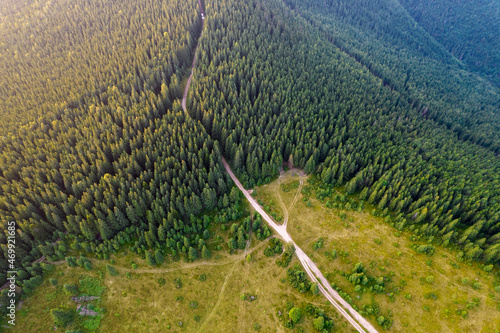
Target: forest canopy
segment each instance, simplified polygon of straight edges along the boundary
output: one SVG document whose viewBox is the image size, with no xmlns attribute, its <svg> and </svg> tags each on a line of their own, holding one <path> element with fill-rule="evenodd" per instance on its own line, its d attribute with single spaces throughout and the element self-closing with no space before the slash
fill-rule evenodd
<svg viewBox="0 0 500 333">
<path fill-rule="evenodd" d="M 299 4 L 289 7 L 282 3 L 253 1 L 244 5 L 222 0 L 213 2 L 214 18 L 208 21 L 210 34 L 201 40 L 201 58 L 195 76 L 195 84 L 190 112 L 193 117 L 200 120 L 212 137 L 220 142 L 225 157 L 230 159 L 239 176 L 250 188 L 259 180 L 277 175 L 283 161 L 293 160 L 293 165 L 317 174 L 328 184 L 345 187 L 348 193 L 360 193 L 361 198 L 375 205 L 382 211 L 391 212 L 399 228 L 407 227 L 429 238 L 440 237 L 444 244 L 460 244 L 469 259 L 482 259 L 495 262 L 500 259 L 500 181 L 500 162 L 497 155 L 474 140 L 462 140 L 455 130 L 426 116 L 425 109 L 391 86 L 329 38 L 325 30 L 318 28 L 300 15 Z M 498 110 L 490 103 L 492 123 L 498 123 Z M 372 54 L 373 62 L 381 60 Z"/>
<path fill-rule="evenodd" d="M 0 125 L 0 215 L 3 231 L 8 220 L 17 222 L 18 255 L 21 259 L 26 282 L 41 271 L 32 262 L 42 255 L 64 259 L 64 249 L 52 243 L 67 236 L 75 247 L 100 254 L 115 250 L 127 241 L 137 253 L 162 247 L 174 256 L 184 253 L 190 260 L 198 256 L 196 247 L 211 221 L 200 214 L 219 209 L 223 220 L 238 218 L 238 197 L 220 161 L 224 155 L 246 187 L 271 181 L 286 161 L 373 205 L 399 229 L 407 228 L 433 242 L 458 246 L 464 258 L 500 263 L 500 141 L 499 90 L 491 74 L 461 61 L 426 23 L 419 27 L 404 6 L 387 2 L 287 0 L 209 1 L 203 22 L 197 1 L 68 0 L 15 2 L 3 2 L 0 26 L 0 110 L 3 121 Z M 182 91 L 196 53 L 198 58 L 185 114 L 181 105 Z M 6 272 L 6 233 L 0 233 L 0 272 Z M 148 251 L 150 264 L 157 259 Z"/>
</svg>

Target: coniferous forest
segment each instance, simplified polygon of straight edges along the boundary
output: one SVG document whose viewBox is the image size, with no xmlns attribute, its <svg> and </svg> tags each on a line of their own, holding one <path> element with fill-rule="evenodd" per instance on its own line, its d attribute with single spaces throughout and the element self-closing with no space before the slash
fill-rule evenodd
<svg viewBox="0 0 500 333">
<path fill-rule="evenodd" d="M 314 27 L 281 3 L 263 4 L 257 1 L 238 9 L 236 4 L 221 1 L 214 3 L 215 11 L 222 14 L 209 22 L 211 34 L 201 41 L 202 53 L 197 71 L 191 111 L 223 149 L 223 155 L 233 161 L 233 166 L 251 188 L 258 179 L 276 175 L 283 161 L 292 159 L 294 165 L 321 176 L 324 182 L 337 186 L 345 185 L 348 193 L 360 192 L 360 197 L 381 209 L 393 212 L 398 228 L 408 227 L 421 234 L 441 238 L 443 243 L 461 245 L 467 258 L 496 262 L 500 259 L 500 202 L 500 162 L 496 153 L 478 143 L 465 139 L 442 123 L 427 116 L 419 103 L 410 103 L 404 94 L 388 86 L 361 63 L 324 37 L 326 33 Z M 498 121 L 498 109 L 492 103 L 492 121 Z M 251 16 L 240 15 L 242 11 L 253 12 Z"/>
<path fill-rule="evenodd" d="M 111 239 L 118 243 L 116 235 L 120 232 L 139 236 L 136 248 L 166 242 L 169 236 L 203 232 L 203 224 L 191 218 L 205 209 L 215 208 L 228 190 L 226 174 L 222 172 L 220 150 L 200 124 L 186 117 L 180 105 L 182 95 L 181 80 L 191 65 L 194 49 L 201 27 L 201 20 L 196 2 L 165 3 L 154 1 L 139 4 L 133 1 L 87 3 L 87 1 L 60 3 L 65 10 L 61 15 L 71 15 L 66 20 L 56 17 L 56 21 L 69 26 L 54 26 L 55 31 L 24 27 L 23 34 L 40 33 L 32 42 L 4 45 L 1 53 L 8 59 L 7 52 L 20 54 L 19 50 L 35 52 L 48 52 L 52 57 L 26 56 L 23 65 L 27 75 L 12 75 L 18 67 L 5 63 L 2 110 L 13 110 L 4 118 L 7 134 L 0 143 L 2 157 L 1 172 L 1 222 L 15 221 L 17 226 L 17 256 L 30 273 L 20 274 L 19 283 L 40 272 L 40 268 L 30 270 L 32 262 L 42 255 L 64 257 L 64 252 L 50 244 L 63 234 L 78 235 L 76 242 L 102 253 L 112 249 Z M 7 235 L 2 233 L 1 281 L 5 281 L 7 266 Z M 25 113 L 34 116 L 35 120 L 19 127 L 17 123 Z M 48 77 L 51 67 L 63 70 L 59 76 Z M 67 49 L 81 49 L 73 56 L 68 56 Z M 46 105 L 58 105 L 46 114 Z M 29 109 L 42 100 L 41 95 L 48 101 Z M 81 28 L 82 24 L 88 26 L 93 33 Z"/>
<path fill-rule="evenodd" d="M 169 253 L 195 256 L 197 242 L 210 223 L 200 213 L 217 210 L 235 220 L 239 197 L 221 162 L 224 156 L 246 188 L 271 181 L 285 161 L 375 206 L 382 216 L 390 216 L 396 229 L 407 229 L 435 243 L 458 248 L 464 258 L 500 264 L 500 41 L 498 15 L 500 4 L 481 0 L 479 6 L 445 0 L 421 1 L 212 0 L 202 2 L 206 13 L 204 27 L 197 1 L 68 0 L 36 1 L 4 0 L 0 6 L 0 217 L 4 233 L 0 233 L 0 284 L 5 282 L 8 261 L 7 221 L 16 221 L 17 257 L 22 259 L 18 285 L 30 289 L 43 268 L 33 262 L 41 256 L 63 259 L 67 249 L 54 242 L 67 237 L 74 247 L 102 255 L 129 241 L 135 252 L 162 247 Z M 197 51 L 197 61 L 185 112 L 180 105 L 185 82 Z M 199 49 L 195 51 L 202 28 Z"/>
</svg>

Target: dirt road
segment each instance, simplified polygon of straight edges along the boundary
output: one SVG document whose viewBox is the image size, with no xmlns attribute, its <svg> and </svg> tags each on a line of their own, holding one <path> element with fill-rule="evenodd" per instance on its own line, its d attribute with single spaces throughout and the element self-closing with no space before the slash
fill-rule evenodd
<svg viewBox="0 0 500 333">
<path fill-rule="evenodd" d="M 347 303 L 330 285 L 317 266 L 297 245 L 286 231 L 286 226 L 275 223 L 271 218 L 241 184 L 228 165 L 223 157 L 223 163 L 226 170 L 239 189 L 241 190 L 247 200 L 262 217 L 286 242 L 291 242 L 297 251 L 295 252 L 306 272 L 313 282 L 317 283 L 320 290 L 328 300 L 353 326 L 359 332 L 366 332 L 375 333 L 378 331 Z"/>
<path fill-rule="evenodd" d="M 231 178 L 243 193 L 245 197 L 254 208 L 262 217 L 281 237 L 284 241 L 292 243 L 297 251 L 295 252 L 307 273 L 313 282 L 317 283 L 320 290 L 328 300 L 353 326 L 359 332 L 377 333 L 376 329 L 358 313 L 345 301 L 339 295 L 330 285 L 316 265 L 294 242 L 286 230 L 286 221 L 282 226 L 275 223 L 242 185 L 232 171 L 224 158 L 222 158 L 224 166 Z M 199 40 L 196 48 L 192 66 L 191 73 L 186 84 L 182 101 L 182 107 L 187 115 L 186 102 L 189 88 L 193 74 L 193 70 L 196 64 L 196 56 L 199 45 Z M 203 20 L 205 15 L 199 0 L 198 1 Z M 200 39 L 204 26 L 204 19 L 203 26 L 200 35 Z"/>
</svg>

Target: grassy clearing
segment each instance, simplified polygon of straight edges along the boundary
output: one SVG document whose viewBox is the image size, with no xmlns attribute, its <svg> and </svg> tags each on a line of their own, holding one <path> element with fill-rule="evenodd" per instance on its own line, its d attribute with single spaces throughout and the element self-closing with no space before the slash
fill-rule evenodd
<svg viewBox="0 0 500 333">
<path fill-rule="evenodd" d="M 323 306 L 325 300 L 320 296 L 301 294 L 295 290 L 285 281 L 287 270 L 274 264 L 275 257 L 268 258 L 262 254 L 267 241 L 263 244 L 254 239 L 255 245 L 248 250 L 251 258 L 248 262 L 242 250 L 234 255 L 221 255 L 218 260 L 200 261 L 192 263 L 175 263 L 154 268 L 149 267 L 135 259 L 139 266 L 133 273 L 124 265 L 130 262 L 131 256 L 125 255 L 116 257 L 114 266 L 120 273 L 116 276 L 105 275 L 102 280 L 105 291 L 102 297 L 102 306 L 107 310 L 96 332 L 210 332 L 253 331 L 255 324 L 259 332 L 287 331 L 283 325 L 286 303 L 291 302 L 298 307 L 304 307 L 308 302 L 323 308 L 335 320 L 336 328 L 331 332 L 344 332 L 347 325 L 334 311 L 330 306 Z M 50 308 L 73 305 L 69 296 L 65 295 L 61 288 L 45 283 L 22 305 L 21 315 L 13 332 L 48 332 L 55 326 L 49 315 Z M 71 268 L 61 263 L 49 277 L 58 277 L 59 284 L 71 284 L 88 275 L 99 280 L 99 271 L 103 271 L 107 261 L 93 260 L 94 269 L 89 272 L 79 267 Z M 305 317 L 296 325 L 308 331 L 312 330 L 312 318 Z M 242 295 L 252 296 L 255 300 L 250 301 L 242 299 Z M 82 328 L 82 325 L 70 325 L 64 329 Z M 182 282 L 182 287 L 177 288 L 175 280 Z M 280 318 L 279 311 L 283 312 Z"/>
<path fill-rule="evenodd" d="M 335 194 L 318 200 L 316 188 L 305 182 L 298 201 L 289 212 L 288 231 L 296 242 L 318 265 L 327 278 L 352 299 L 352 303 L 378 328 L 377 320 L 380 316 L 393 321 L 389 330 L 396 332 L 494 332 L 500 329 L 500 290 L 496 291 L 494 286 L 499 283 L 500 275 L 497 269 L 485 273 L 481 264 L 461 262 L 454 251 L 436 245 L 432 255 L 417 252 L 414 247 L 428 244 L 417 240 L 410 233 L 398 231 L 380 218 L 366 212 L 374 207 L 366 207 L 361 211 L 326 207 L 326 203 L 333 200 Z M 288 208 L 297 192 L 294 188 L 300 178 L 287 173 L 280 180 L 258 188 L 256 197 L 269 206 L 271 210 L 279 209 L 280 196 Z M 349 281 L 357 262 L 363 263 L 365 271 L 360 277 L 365 276 L 374 280 L 383 278 L 383 290 L 377 292 L 373 289 L 375 282 L 361 284 L 356 290 L 356 284 Z M 376 312 L 378 306 L 378 315 L 371 315 L 367 312 Z"/>
<path fill-rule="evenodd" d="M 265 256 L 264 251 L 270 244 L 268 240 L 261 242 L 252 236 L 248 251 L 239 250 L 232 254 L 228 253 L 227 240 L 230 236 L 229 226 L 235 222 L 228 222 L 225 226 L 214 224 L 210 230 L 212 236 L 207 240 L 213 257 L 207 260 L 199 259 L 193 262 L 175 261 L 166 255 L 164 265 L 148 266 L 146 260 L 126 250 L 122 250 L 111 256 L 109 260 L 99 260 L 90 256 L 93 269 L 88 271 L 80 267 L 71 268 L 64 262 L 58 263 L 53 271 L 45 277 L 43 285 L 37 288 L 34 294 L 23 302 L 16 325 L 12 332 L 48 332 L 54 329 L 54 323 L 50 315 L 50 310 L 56 308 L 76 309 L 76 305 L 64 291 L 63 286 L 71 284 L 81 285 L 78 295 L 99 295 L 101 299 L 92 302 L 102 310 L 103 317 L 83 317 L 76 315 L 73 323 L 56 331 L 78 329 L 84 332 L 208 332 L 284 332 L 289 330 L 285 326 L 290 305 L 301 308 L 303 312 L 302 318 L 295 325 L 296 330 L 313 331 L 314 316 L 305 315 L 305 304 L 311 304 L 322 309 L 328 317 L 334 319 L 335 327 L 330 332 L 348 332 L 353 331 L 322 296 L 298 292 L 286 279 L 288 270 L 279 266 L 274 262 L 281 256 Z M 57 279 L 57 287 L 49 283 L 49 279 Z M 222 245 L 222 251 L 215 250 L 217 245 Z M 105 266 L 110 264 L 114 269 Z"/>
<path fill-rule="evenodd" d="M 96 267 L 91 271 L 87 271 L 82 268 L 70 268 L 65 264 L 57 265 L 57 268 L 46 277 L 43 284 L 37 288 L 34 294 L 30 297 L 22 302 L 21 308 L 18 312 L 16 319 L 16 324 L 12 331 L 17 332 L 50 332 L 55 326 L 51 316 L 51 309 L 58 309 L 72 312 L 74 317 L 73 323 L 65 328 L 70 329 L 84 329 L 88 332 L 96 332 L 103 317 L 99 315 L 95 316 L 79 316 L 75 314 L 77 307 L 77 303 L 71 299 L 74 296 L 95 296 L 101 298 L 86 302 L 79 302 L 90 309 L 94 309 L 97 313 L 106 315 L 103 309 L 102 295 L 106 292 L 99 275 L 103 273 L 103 266 Z M 72 293 L 66 290 L 65 285 L 74 285 L 76 292 Z M 49 281 L 49 277 L 57 280 L 57 285 L 53 286 Z"/>
</svg>

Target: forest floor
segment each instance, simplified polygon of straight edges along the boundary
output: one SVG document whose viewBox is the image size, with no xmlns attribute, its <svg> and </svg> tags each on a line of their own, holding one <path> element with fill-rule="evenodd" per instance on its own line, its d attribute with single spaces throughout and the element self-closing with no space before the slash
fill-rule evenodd
<svg viewBox="0 0 500 333">
<path fill-rule="evenodd" d="M 71 268 L 65 264 L 55 265 L 55 270 L 44 278 L 44 282 L 22 305 L 13 332 L 50 332 L 54 327 L 49 311 L 55 308 L 76 308 L 76 304 L 64 292 L 62 287 L 66 284 L 78 284 L 79 280 L 87 276 L 96 278 L 105 288 L 100 305 L 106 309 L 100 324 L 89 330 L 82 326 L 69 326 L 63 329 L 82 329 L 86 332 L 247 332 L 255 329 L 260 332 L 288 332 L 284 326 L 286 302 L 305 308 L 306 302 L 322 308 L 328 316 L 334 319 L 335 327 L 331 332 L 352 332 L 351 327 L 324 299 L 321 295 L 301 294 L 286 281 L 287 270 L 275 264 L 276 257 L 268 257 L 262 254 L 269 241 L 259 241 L 252 237 L 246 248 L 230 255 L 225 247 L 222 251 L 213 251 L 213 259 L 191 262 L 169 262 L 153 267 L 146 264 L 145 260 L 135 254 L 122 250 L 108 260 L 91 259 L 93 268 L 90 272 L 79 267 Z M 296 327 L 301 327 L 306 331 L 312 331 L 312 317 L 303 315 Z M 115 277 L 105 273 L 105 266 L 112 261 L 119 274 Z M 229 237 L 229 227 L 224 232 L 217 224 L 214 229 L 221 229 L 214 236 Z M 242 300 L 241 294 L 254 295 L 254 301 Z M 56 287 L 47 282 L 50 277 L 59 280 Z M 180 279 L 183 287 L 177 288 L 175 279 Z M 130 268 L 132 263 L 138 265 L 137 269 Z M 298 261 L 294 259 L 291 265 Z"/>
<path fill-rule="evenodd" d="M 366 316 L 380 331 L 385 330 L 377 324 L 376 317 L 384 316 L 394 321 L 389 331 L 398 332 L 493 332 L 500 329 L 500 292 L 494 291 L 493 282 L 500 275 L 498 271 L 485 272 L 480 265 L 475 263 L 459 262 L 456 252 L 437 246 L 432 256 L 416 252 L 412 246 L 426 244 L 415 240 L 410 233 L 398 231 L 380 218 L 368 213 L 368 207 L 360 211 L 326 207 L 326 203 L 336 195 L 342 195 L 342 191 L 334 190 L 330 197 L 318 198 L 319 190 L 307 182 L 304 177 L 288 171 L 270 184 L 256 188 L 256 198 L 272 213 L 283 215 L 288 222 L 288 232 L 294 240 L 318 266 L 329 281 L 334 283 L 350 296 L 357 307 L 362 310 L 364 305 L 378 304 L 380 309 L 379 316 Z M 367 276 L 390 278 L 383 293 L 376 293 L 365 289 L 357 292 L 342 272 L 350 275 L 354 266 L 360 261 L 367 270 Z M 337 250 L 337 259 L 332 259 L 332 250 Z M 320 238 L 322 242 L 318 248 Z"/>
</svg>

